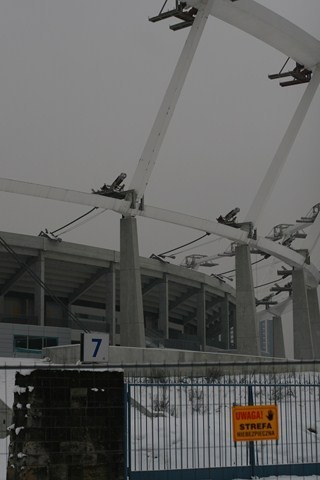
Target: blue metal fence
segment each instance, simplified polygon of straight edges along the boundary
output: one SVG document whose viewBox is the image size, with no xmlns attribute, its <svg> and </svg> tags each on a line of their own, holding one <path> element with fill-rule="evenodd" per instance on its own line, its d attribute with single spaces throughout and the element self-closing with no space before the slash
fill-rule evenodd
<svg viewBox="0 0 320 480">
<path fill-rule="evenodd" d="M 255 475 L 288 474 L 320 474 L 320 375 L 314 372 L 305 374 L 262 374 L 245 376 L 233 375 L 216 378 L 204 377 L 199 378 L 185 377 L 177 379 L 169 376 L 162 378 L 143 377 L 132 379 L 127 385 L 128 413 L 128 474 L 131 479 L 168 479 L 173 478 L 196 479 L 223 478 L 249 478 Z M 252 403 L 256 405 L 277 405 L 279 418 L 279 441 L 269 440 L 255 442 L 234 442 L 232 432 L 232 405 L 248 405 Z"/>
</svg>

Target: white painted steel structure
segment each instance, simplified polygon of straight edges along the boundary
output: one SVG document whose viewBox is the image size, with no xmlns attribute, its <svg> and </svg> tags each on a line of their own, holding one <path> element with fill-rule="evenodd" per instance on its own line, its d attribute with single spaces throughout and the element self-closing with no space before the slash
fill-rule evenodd
<svg viewBox="0 0 320 480">
<path fill-rule="evenodd" d="M 238 28 L 264 42 L 282 53 L 288 57 L 312 70 L 316 65 L 320 63 L 320 41 L 286 19 L 253 0 L 240 0 L 233 2 L 229 0 L 216 0 L 213 5 L 210 13 L 215 17 Z M 201 0 L 188 0 L 188 4 L 198 8 L 201 4 Z"/>
<path fill-rule="evenodd" d="M 294 251 L 282 245 L 273 242 L 263 237 L 257 236 L 257 239 L 249 238 L 248 232 L 218 223 L 213 221 L 200 218 L 181 213 L 145 205 L 144 210 L 134 210 L 129 208 L 127 212 L 135 216 L 140 216 L 178 225 L 197 230 L 211 233 L 241 244 L 247 244 L 273 256 L 277 258 L 291 266 L 300 268 L 304 267 L 308 273 L 308 281 L 311 287 L 318 284 L 320 279 L 320 273 L 314 265 L 305 265 L 305 257 Z M 0 179 L 0 191 L 3 191 L 65 202 L 98 207 L 112 210 L 121 214 L 123 211 L 123 205 L 124 201 L 98 195 L 94 195 L 77 191 L 1 178 Z"/>
<path fill-rule="evenodd" d="M 310 82 L 307 87 L 301 100 L 294 114 L 283 138 L 264 178 L 253 201 L 245 220 L 256 223 L 261 213 L 272 193 L 275 184 L 283 168 L 287 158 L 300 129 L 320 82 L 320 68 L 317 67 Z"/>
<path fill-rule="evenodd" d="M 260 214 L 272 192 L 273 188 L 298 133 L 320 81 L 320 70 L 315 68 L 320 62 L 320 41 L 279 15 L 264 7 L 252 0 L 243 0 L 235 2 L 228 0 L 189 0 L 189 4 L 199 9 L 196 19 L 192 27 L 151 131 L 132 181 L 130 188 L 136 191 L 138 200 L 143 196 L 154 167 L 159 150 L 176 105 L 185 79 L 207 18 L 208 13 L 248 33 L 275 48 L 304 66 L 316 70 L 294 115 L 265 177 L 258 191 L 246 218 L 246 221 L 256 222 Z"/>
<path fill-rule="evenodd" d="M 235 2 L 228 0 L 189 0 L 188 4 L 197 8 L 198 12 L 179 60 L 132 180 L 130 189 L 134 189 L 139 201 L 143 196 L 154 167 L 158 153 L 180 94 L 185 79 L 209 14 L 237 27 L 275 48 L 310 69 L 314 70 L 313 77 L 304 94 L 276 154 L 256 196 L 246 219 L 255 223 L 269 196 L 282 168 L 301 125 L 320 81 L 320 70 L 317 66 L 320 62 L 320 41 L 282 17 L 252 0 L 243 0 Z M 123 215 L 142 216 L 214 234 L 242 244 L 248 244 L 283 261 L 289 265 L 306 270 L 308 284 L 315 287 L 319 282 L 319 272 L 314 265 L 306 265 L 304 256 L 290 249 L 259 236 L 255 239 L 249 238 L 247 232 L 208 220 L 176 212 L 149 206 L 145 206 L 143 210 L 131 207 L 131 199 L 120 200 L 59 188 L 0 178 L 0 190 L 20 194 L 110 209 Z M 316 221 L 307 244 L 309 248 L 313 247 L 320 235 L 320 222 Z"/>
<path fill-rule="evenodd" d="M 192 26 L 170 82 L 156 118 L 143 151 L 129 188 L 136 191 L 138 202 L 143 196 L 146 188 L 156 161 L 161 146 L 166 132 L 173 114 L 188 72 L 205 26 L 209 14 L 216 0 L 207 0 L 207 2 L 200 2 L 198 13 Z"/>
</svg>

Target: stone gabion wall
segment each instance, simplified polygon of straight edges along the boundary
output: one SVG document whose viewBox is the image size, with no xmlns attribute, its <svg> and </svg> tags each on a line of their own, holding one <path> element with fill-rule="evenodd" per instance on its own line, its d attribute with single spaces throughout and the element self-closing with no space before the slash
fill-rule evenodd
<svg viewBox="0 0 320 480">
<path fill-rule="evenodd" d="M 36 370 L 27 375 L 17 373 L 14 397 L 13 416 L 13 423 L 10 427 L 10 447 L 7 474 L 7 480 L 103 480 L 109 479 L 118 480 L 124 479 L 124 385 L 122 372 L 108 372 L 63 370 Z"/>
</svg>

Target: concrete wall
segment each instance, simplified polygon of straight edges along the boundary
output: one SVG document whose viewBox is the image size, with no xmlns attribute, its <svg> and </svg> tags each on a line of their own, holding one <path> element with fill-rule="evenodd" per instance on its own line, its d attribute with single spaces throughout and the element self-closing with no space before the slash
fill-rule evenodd
<svg viewBox="0 0 320 480">
<path fill-rule="evenodd" d="M 297 366 L 287 368 L 287 362 L 282 358 L 274 358 L 243 355 L 234 353 L 216 352 L 197 352 L 181 350 L 167 349 L 145 348 L 109 346 L 109 351 L 108 362 L 110 366 L 132 366 L 136 371 L 143 365 L 147 366 L 151 372 L 156 368 L 166 368 L 166 364 L 172 364 L 184 369 L 183 364 L 193 364 L 183 370 L 186 374 L 192 372 L 201 374 L 205 373 L 206 367 L 197 367 L 197 363 L 216 363 L 219 368 L 223 369 L 225 364 L 228 364 L 225 371 L 236 373 L 240 372 L 242 373 L 256 371 L 292 371 L 293 368 L 297 371 L 304 370 L 304 366 L 297 362 Z M 54 364 L 74 364 L 80 361 L 80 345 L 71 345 L 67 346 L 47 348 L 43 350 L 43 356 L 49 358 Z M 279 363 L 278 367 L 272 364 L 274 361 Z M 319 368 L 312 364 L 312 369 Z M 142 370 L 146 373 L 145 366 Z M 234 364 L 231 368 L 229 364 Z M 211 368 L 209 364 L 207 368 Z"/>
<path fill-rule="evenodd" d="M 12 409 L 10 408 L 0 399 L 0 438 L 5 438 L 8 436 L 8 432 L 7 428 L 12 424 Z"/>
<path fill-rule="evenodd" d="M 71 344 L 71 334 L 69 328 L 51 327 L 45 327 L 29 325 L 16 324 L 0 323 L 0 351 L 2 357 L 34 358 L 34 353 L 30 353 L 14 352 L 14 335 L 25 335 L 39 337 L 53 337 L 58 339 L 58 344 L 61 345 Z"/>
<path fill-rule="evenodd" d="M 104 480 L 108 479 L 117 480 L 124 480 L 124 385 L 122 372 L 109 372 L 62 370 L 34 370 L 28 376 L 17 372 L 13 416 L 14 427 L 10 431 L 10 443 L 7 480 Z"/>
</svg>

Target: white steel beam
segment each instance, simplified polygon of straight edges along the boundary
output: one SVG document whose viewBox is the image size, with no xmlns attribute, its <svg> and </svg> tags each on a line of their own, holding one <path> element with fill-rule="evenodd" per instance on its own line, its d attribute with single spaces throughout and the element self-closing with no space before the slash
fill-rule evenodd
<svg viewBox="0 0 320 480">
<path fill-rule="evenodd" d="M 73 190 L 27 182 L 4 178 L 0 178 L 0 191 L 47 199 L 60 201 L 69 203 L 78 204 L 112 210 L 121 213 L 123 208 L 123 201 L 100 195 L 75 191 Z"/>
<path fill-rule="evenodd" d="M 233 228 L 213 221 L 173 211 L 151 206 L 145 205 L 144 210 L 135 212 L 137 215 L 168 223 L 182 226 L 200 231 L 214 234 L 227 239 L 241 243 L 247 243 L 248 233 L 242 230 Z"/>
<path fill-rule="evenodd" d="M 285 236 L 288 236 L 301 230 L 303 230 L 312 226 L 313 224 L 309 222 L 307 223 L 302 223 L 293 225 L 289 227 L 285 230 Z M 208 261 L 212 261 L 220 258 L 220 259 L 225 255 L 221 254 L 212 254 L 214 255 L 206 256 L 204 257 L 199 259 L 194 262 L 195 267 L 193 268 L 195 269 L 200 266 L 204 263 Z M 315 242 L 319 239 L 319 235 L 318 233 L 317 239 Z M 313 234 L 310 231 L 311 235 Z M 319 229 L 320 231 L 320 226 Z"/>
<path fill-rule="evenodd" d="M 191 64 L 202 34 L 209 14 L 215 0 L 200 0 L 198 6 L 199 10 L 196 16 L 175 69 L 150 133 L 140 159 L 129 188 L 134 189 L 137 195 L 138 202 L 143 196 L 151 175 L 161 146 L 174 111 Z"/>
<path fill-rule="evenodd" d="M 240 229 L 236 229 L 213 221 L 155 207 L 145 206 L 143 211 L 136 211 L 137 215 L 169 223 L 178 225 L 197 230 L 214 234 L 219 236 L 241 244 L 247 244 L 279 259 L 290 266 L 298 268 L 303 268 L 306 270 L 308 283 L 312 286 L 317 285 L 320 279 L 320 275 L 318 269 L 313 265 L 306 265 L 304 256 L 285 246 L 271 241 L 263 237 L 257 236 L 257 239 L 248 238 L 248 233 Z"/>
<path fill-rule="evenodd" d="M 264 178 L 256 194 L 245 220 L 247 222 L 249 221 L 255 224 L 258 220 L 260 215 L 272 193 L 274 187 L 284 165 L 301 126 L 320 82 L 320 65 L 315 71 L 312 78 L 305 91 L 294 114 L 283 138 Z"/>
<path fill-rule="evenodd" d="M 303 223 L 298 223 L 291 226 L 290 226 L 284 230 L 284 236 L 288 236 L 295 233 L 310 227 L 313 225 L 311 222 L 305 222 Z"/>
<path fill-rule="evenodd" d="M 274 306 L 272 305 L 266 310 L 261 311 L 257 313 L 257 318 L 260 320 L 270 318 L 270 313 L 273 315 L 278 315 L 280 316 L 286 313 L 292 309 L 292 298 L 288 296 L 288 298 Z M 308 250 L 309 254 L 311 254 L 317 243 L 319 239 L 320 235 L 320 215 L 318 215 L 313 224 L 309 224 L 311 227 L 309 233 L 307 237 L 304 241 L 302 247 L 303 250 Z M 313 283 L 315 288 L 318 285 L 313 280 L 309 283 Z"/>
<path fill-rule="evenodd" d="M 320 62 L 320 41 L 286 19 L 253 0 L 239 0 L 233 2 L 229 0 L 216 0 L 211 10 L 211 14 L 223 21 L 232 25 L 253 36 L 276 49 L 288 57 L 310 69 Z M 188 0 L 188 4 L 197 7 L 200 0 Z"/>
<path fill-rule="evenodd" d="M 304 240 L 302 248 L 308 250 L 310 254 L 316 245 L 319 240 L 320 236 L 320 214 L 318 214 L 316 218 L 313 223 L 312 223 L 306 239 Z"/>
<path fill-rule="evenodd" d="M 159 208 L 145 205 L 144 210 L 128 210 L 129 215 L 131 214 L 182 226 L 200 231 L 211 233 L 241 244 L 249 244 L 253 247 L 272 255 L 291 266 L 298 268 L 305 268 L 308 275 L 308 281 L 312 285 L 318 285 L 320 277 L 318 270 L 312 265 L 305 265 L 305 260 L 304 256 L 282 245 L 258 236 L 256 240 L 248 238 L 248 232 L 228 226 L 209 220 Z M 71 203 L 93 206 L 105 209 L 110 209 L 121 214 L 123 213 L 123 206 L 126 202 L 99 195 L 90 194 L 66 189 L 0 178 L 0 191 L 4 191 L 19 194 Z"/>
</svg>

